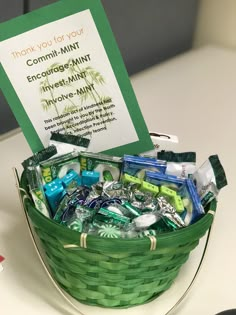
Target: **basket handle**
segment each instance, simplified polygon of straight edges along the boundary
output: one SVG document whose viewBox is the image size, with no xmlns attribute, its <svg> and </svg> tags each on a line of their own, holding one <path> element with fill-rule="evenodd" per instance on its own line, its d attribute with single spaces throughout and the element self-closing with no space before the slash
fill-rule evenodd
<svg viewBox="0 0 236 315">
<path fill-rule="evenodd" d="M 206 241 L 204 247 L 201 259 L 199 263 L 195 273 L 190 283 L 184 292 L 174 305 L 163 315 L 169 315 L 176 309 L 186 296 L 194 284 L 198 275 L 199 275 L 204 259 L 206 254 L 209 243 L 212 228 L 212 224 L 207 233 Z M 213 211 L 212 211 L 212 212 L 216 213 Z"/>
<path fill-rule="evenodd" d="M 77 311 L 82 315 L 86 315 L 81 312 L 77 306 L 66 296 L 64 292 L 57 283 L 52 276 L 46 263 L 45 263 L 40 251 L 32 228 L 30 222 L 26 208 L 24 205 L 26 199 L 30 198 L 26 191 L 22 188 L 20 186 L 19 178 L 18 173 L 16 168 L 13 168 L 13 172 L 15 177 L 16 182 L 16 186 L 19 196 L 21 207 L 25 215 L 25 218 L 31 238 L 36 251 L 41 262 L 44 268 L 46 273 L 53 284 L 58 291 L 69 304 Z M 190 283 L 184 292 L 174 305 L 163 315 L 169 315 L 176 309 L 186 296 L 194 284 L 202 266 L 207 250 L 209 243 L 212 228 L 214 220 L 213 220 L 212 224 L 207 233 L 206 240 L 201 259 L 194 275 Z M 210 210 L 207 212 L 214 216 L 215 212 Z"/>
</svg>

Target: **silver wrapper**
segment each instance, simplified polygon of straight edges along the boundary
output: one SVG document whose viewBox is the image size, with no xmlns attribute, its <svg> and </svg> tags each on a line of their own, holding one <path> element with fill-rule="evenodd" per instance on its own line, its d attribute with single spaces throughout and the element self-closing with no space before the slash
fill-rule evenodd
<svg viewBox="0 0 236 315">
<path fill-rule="evenodd" d="M 165 217 L 169 219 L 174 225 L 179 228 L 184 227 L 186 226 L 184 222 L 180 216 L 178 214 L 173 206 L 169 203 L 167 201 L 164 197 L 158 197 L 157 200 L 158 205 L 160 209 L 159 211 L 162 217 L 165 218 Z"/>
<path fill-rule="evenodd" d="M 104 182 L 103 189 L 103 195 L 107 197 L 108 198 L 113 198 L 118 197 L 123 200 L 128 200 L 129 198 L 129 194 L 126 188 L 124 187 L 122 182 L 119 182 L 115 181 L 111 182 L 107 181 L 108 182 Z"/>
<path fill-rule="evenodd" d="M 149 195 L 145 202 L 143 202 L 142 210 L 146 212 L 147 211 L 153 212 L 157 210 L 158 206 L 158 204 L 157 200 L 153 198 L 153 197 Z"/>
<path fill-rule="evenodd" d="M 129 202 L 131 203 L 130 204 L 135 207 L 141 210 L 143 209 L 143 202 L 134 200 Z"/>
<path fill-rule="evenodd" d="M 100 197 L 100 193 L 99 195 L 98 193 L 94 188 L 93 186 L 92 189 L 87 197 L 85 201 L 85 205 L 88 205 L 91 201 Z"/>
</svg>

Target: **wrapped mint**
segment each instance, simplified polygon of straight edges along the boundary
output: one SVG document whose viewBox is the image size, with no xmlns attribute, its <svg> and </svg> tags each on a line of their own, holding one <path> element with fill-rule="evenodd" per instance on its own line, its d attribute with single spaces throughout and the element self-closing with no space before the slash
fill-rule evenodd
<svg viewBox="0 0 236 315">
<path fill-rule="evenodd" d="M 104 208 L 100 208 L 98 211 L 98 213 L 104 215 L 104 216 L 109 218 L 114 224 L 117 224 L 124 225 L 130 222 L 130 218 L 127 217 L 114 212 Z"/>
<path fill-rule="evenodd" d="M 84 230 L 84 225 L 89 222 L 91 222 L 95 213 L 95 211 L 89 208 L 79 205 L 78 204 L 73 214 L 69 220 L 68 221 L 64 221 L 64 224 L 71 229 L 81 232 Z"/>
<path fill-rule="evenodd" d="M 125 189 L 124 188 L 123 183 L 118 181 L 105 181 L 103 185 L 103 193 L 106 197 L 111 198 L 117 197 L 122 198 L 122 196 L 126 199 L 128 198 L 127 194 L 127 190 Z"/>
<path fill-rule="evenodd" d="M 134 225 L 136 230 L 144 230 L 148 228 L 152 225 L 156 223 L 156 222 L 160 220 L 161 216 L 157 213 L 146 213 L 136 218 L 132 221 Z"/>
<path fill-rule="evenodd" d="M 159 207 L 160 208 L 159 213 L 162 218 L 166 224 L 174 229 L 179 229 L 177 228 L 185 227 L 185 224 L 181 217 L 180 217 L 176 211 L 176 209 L 169 203 L 167 201 L 164 197 L 158 197 L 157 199 Z"/>
<path fill-rule="evenodd" d="M 120 228 L 115 225 L 114 225 L 110 223 L 101 223 L 99 226 L 97 223 L 96 230 L 97 234 L 102 237 L 113 238 L 120 238 L 122 233 Z"/>
<path fill-rule="evenodd" d="M 225 172 L 221 163 L 219 159 L 218 155 L 212 155 L 193 173 L 192 178 L 196 184 L 198 193 L 200 197 L 202 204 L 204 207 L 214 199 L 218 196 L 220 190 L 227 185 L 227 181 Z"/>
<path fill-rule="evenodd" d="M 180 177 L 187 178 L 196 171 L 196 153 L 194 152 L 186 152 L 176 153 L 172 151 L 161 151 L 157 153 L 158 160 L 159 159 L 166 160 L 167 164 L 166 169 L 166 174 Z"/>
</svg>

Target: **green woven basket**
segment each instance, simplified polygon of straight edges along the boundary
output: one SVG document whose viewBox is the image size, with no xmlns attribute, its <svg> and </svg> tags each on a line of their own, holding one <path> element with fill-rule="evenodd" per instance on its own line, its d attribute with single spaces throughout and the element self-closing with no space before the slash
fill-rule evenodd
<svg viewBox="0 0 236 315">
<path fill-rule="evenodd" d="M 171 286 L 181 267 L 187 260 L 191 251 L 198 245 L 200 239 L 211 226 L 216 208 L 216 201 L 212 201 L 203 218 L 191 226 L 169 233 L 164 233 L 157 236 L 137 239 L 110 239 L 76 232 L 58 224 L 44 216 L 35 209 L 30 199 L 24 196 L 28 189 L 24 173 L 21 179 L 21 196 L 23 200 L 24 208 L 28 215 L 35 231 L 41 242 L 52 275 L 61 288 L 76 299 L 84 304 L 116 308 L 129 307 L 145 303 L 157 297 Z"/>
</svg>

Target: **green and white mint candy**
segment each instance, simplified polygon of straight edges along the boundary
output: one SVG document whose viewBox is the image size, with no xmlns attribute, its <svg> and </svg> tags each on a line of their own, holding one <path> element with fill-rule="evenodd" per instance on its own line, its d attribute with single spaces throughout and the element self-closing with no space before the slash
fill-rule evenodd
<svg viewBox="0 0 236 315">
<path fill-rule="evenodd" d="M 69 228 L 76 231 L 81 232 L 82 232 L 83 226 L 81 220 L 77 219 L 76 218 L 73 222 L 68 225 Z"/>
<path fill-rule="evenodd" d="M 103 224 L 105 225 L 101 225 L 98 231 L 99 236 L 103 237 L 112 238 L 117 238 L 121 237 L 121 232 L 118 227 L 111 224 Z"/>
</svg>

